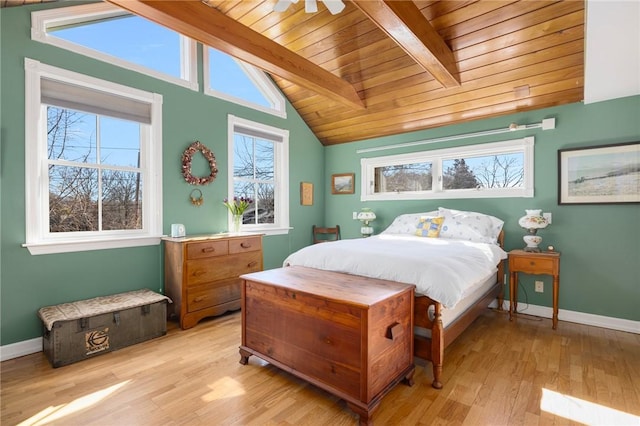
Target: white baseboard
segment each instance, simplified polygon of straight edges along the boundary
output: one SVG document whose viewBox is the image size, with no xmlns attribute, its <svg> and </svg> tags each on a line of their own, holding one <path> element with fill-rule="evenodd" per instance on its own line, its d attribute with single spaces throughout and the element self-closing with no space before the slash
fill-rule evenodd
<svg viewBox="0 0 640 426">
<path fill-rule="evenodd" d="M 640 334 L 640 321 L 636 321 L 597 315 L 567 310 L 559 309 L 558 314 L 558 320 L 599 327 L 638 334 Z M 519 313 L 546 318 L 552 318 L 553 314 L 553 308 L 536 305 L 528 305 L 520 302 L 518 308 Z M 503 309 L 508 310 L 510 305 L 509 301 L 505 300 L 503 304 Z M 494 301 L 490 306 L 496 308 L 498 303 Z"/>
<path fill-rule="evenodd" d="M 640 334 L 640 321 L 636 321 L 603 316 L 579 312 L 560 309 L 558 315 L 559 320 L 622 331 L 631 333 Z M 32 339 L 7 345 L 0 346 L 0 361 L 4 361 L 42 351 L 42 337 Z M 552 318 L 553 310 L 549 307 L 534 305 L 527 305 L 520 302 L 519 311 L 526 314 L 545 318 Z M 505 300 L 503 304 L 503 309 L 509 310 L 509 301 Z M 495 300 L 489 307 L 497 308 L 497 303 Z"/>
<path fill-rule="evenodd" d="M 3 361 L 27 355 L 43 351 L 42 350 L 42 337 L 32 339 L 11 344 L 2 346 L 0 346 L 0 361 Z"/>
</svg>

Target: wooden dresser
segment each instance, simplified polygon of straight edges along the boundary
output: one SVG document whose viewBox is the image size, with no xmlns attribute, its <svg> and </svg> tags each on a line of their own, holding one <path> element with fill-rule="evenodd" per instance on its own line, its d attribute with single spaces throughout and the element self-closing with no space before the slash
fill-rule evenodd
<svg viewBox="0 0 640 426">
<path fill-rule="evenodd" d="M 179 238 L 164 237 L 165 263 L 165 294 L 174 301 L 168 307 L 171 316 L 178 319 L 182 329 L 191 328 L 204 318 L 221 314 L 227 311 L 240 309 L 240 275 L 252 272 L 261 271 L 263 267 L 262 234 L 214 234 L 212 235 L 198 235 Z"/>
<path fill-rule="evenodd" d="M 247 364 L 250 356 L 255 355 L 345 400 L 351 409 L 360 415 L 360 424 L 368 424 L 372 414 L 384 395 L 404 378 L 411 386 L 414 371 L 413 356 L 413 318 L 414 286 L 388 281 L 294 266 L 243 275 L 242 294 L 242 344 L 240 348 L 241 364 Z"/>
</svg>

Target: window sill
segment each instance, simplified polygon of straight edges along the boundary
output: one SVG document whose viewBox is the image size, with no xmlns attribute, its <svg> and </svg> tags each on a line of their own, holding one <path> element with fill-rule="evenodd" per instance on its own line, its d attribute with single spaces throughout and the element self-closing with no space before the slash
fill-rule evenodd
<svg viewBox="0 0 640 426">
<path fill-rule="evenodd" d="M 241 227 L 241 232 L 260 233 L 266 235 L 285 235 L 289 233 L 289 230 L 294 228 L 289 227 L 281 228 L 265 227 L 261 227 L 255 226 L 257 227 Z"/>
<path fill-rule="evenodd" d="M 74 252 L 121 248 L 138 247 L 155 245 L 159 245 L 161 240 L 160 236 L 154 237 L 146 236 L 144 237 L 112 238 L 105 240 L 94 240 L 62 241 L 31 243 L 25 243 L 22 246 L 28 249 L 31 255 L 53 254 Z"/>
</svg>

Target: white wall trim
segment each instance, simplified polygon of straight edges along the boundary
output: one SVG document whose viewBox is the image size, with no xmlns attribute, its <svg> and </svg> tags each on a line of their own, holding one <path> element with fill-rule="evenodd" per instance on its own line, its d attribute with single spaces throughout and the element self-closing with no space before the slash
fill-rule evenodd
<svg viewBox="0 0 640 426">
<path fill-rule="evenodd" d="M 4 361 L 35 353 L 42 351 L 42 337 L 36 338 L 11 344 L 2 346 L 0 346 L 0 361 Z"/>
<path fill-rule="evenodd" d="M 574 311 L 559 309 L 558 316 L 558 320 L 599 327 L 638 334 L 640 334 L 640 321 L 636 321 L 585 313 Z M 520 302 L 518 309 L 519 313 L 546 318 L 552 318 L 553 314 L 552 308 L 543 306 L 527 304 Z M 505 300 L 502 308 L 508 311 L 510 304 L 508 300 Z M 494 302 L 489 306 L 497 308 L 497 302 Z"/>
<path fill-rule="evenodd" d="M 603 316 L 561 309 L 559 312 L 559 320 L 586 325 L 599 327 L 637 334 L 640 334 L 640 321 L 636 321 Z M 35 353 L 42 351 L 42 337 L 32 339 L 7 345 L 0 346 L 0 361 L 3 361 Z M 520 313 L 547 318 L 552 318 L 552 308 L 535 305 L 527 305 L 520 302 Z M 503 309 L 509 310 L 509 301 L 505 300 L 503 304 Z M 489 307 L 497 308 L 497 303 L 495 300 Z M 523 307 L 527 306 L 526 311 Z"/>
</svg>

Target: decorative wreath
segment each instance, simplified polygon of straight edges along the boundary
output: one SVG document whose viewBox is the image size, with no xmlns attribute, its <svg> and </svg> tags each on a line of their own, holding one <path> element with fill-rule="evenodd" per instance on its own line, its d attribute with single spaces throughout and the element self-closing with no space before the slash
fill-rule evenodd
<svg viewBox="0 0 640 426">
<path fill-rule="evenodd" d="M 187 183 L 194 185 L 205 185 L 211 183 L 216 177 L 218 170 L 216 166 L 216 160 L 213 152 L 200 142 L 195 140 L 184 152 L 182 158 L 182 173 Z M 193 155 L 198 151 L 202 153 L 209 163 L 210 173 L 208 177 L 196 177 L 191 174 L 192 159 Z"/>
</svg>

